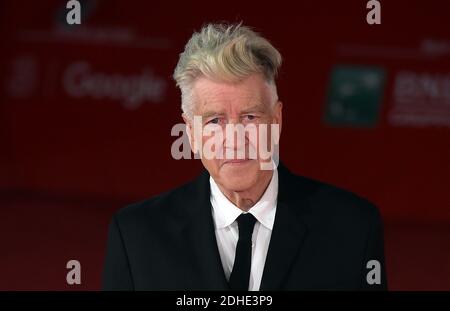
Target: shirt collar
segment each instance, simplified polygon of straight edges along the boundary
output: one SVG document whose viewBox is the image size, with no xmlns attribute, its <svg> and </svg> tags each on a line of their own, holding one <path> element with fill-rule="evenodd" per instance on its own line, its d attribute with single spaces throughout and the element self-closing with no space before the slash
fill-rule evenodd
<svg viewBox="0 0 450 311">
<path fill-rule="evenodd" d="M 278 173 L 276 168 L 275 168 L 270 182 L 263 195 L 260 199 L 248 212 L 252 214 L 260 223 L 270 230 L 272 230 L 274 222 L 276 209 L 278 189 Z M 210 198 L 213 209 L 213 217 L 216 229 L 224 228 L 232 224 L 240 214 L 245 213 L 225 197 L 212 177 L 210 176 L 211 199 Z"/>
</svg>

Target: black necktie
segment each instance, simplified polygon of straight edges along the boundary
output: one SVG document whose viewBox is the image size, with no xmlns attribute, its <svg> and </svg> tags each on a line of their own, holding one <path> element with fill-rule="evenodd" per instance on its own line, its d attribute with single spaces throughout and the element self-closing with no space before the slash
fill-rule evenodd
<svg viewBox="0 0 450 311">
<path fill-rule="evenodd" d="M 239 234 L 239 238 L 236 249 L 236 253 L 232 272 L 230 276 L 229 283 L 231 290 L 238 290 L 247 291 L 249 286 L 249 282 L 251 267 L 252 243 L 252 236 L 254 225 L 256 221 L 255 217 L 249 213 L 245 213 L 247 214 L 242 214 L 237 218 Z"/>
</svg>

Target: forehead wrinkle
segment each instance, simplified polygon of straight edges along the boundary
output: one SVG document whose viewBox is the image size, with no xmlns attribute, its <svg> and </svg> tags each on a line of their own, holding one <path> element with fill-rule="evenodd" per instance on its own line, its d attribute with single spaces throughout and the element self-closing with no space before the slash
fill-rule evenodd
<svg viewBox="0 0 450 311">
<path fill-rule="evenodd" d="M 201 110 L 217 110 L 217 112 L 229 112 L 236 113 L 237 110 L 247 110 L 256 106 L 260 106 L 259 110 L 264 111 L 266 107 L 262 107 L 268 99 L 267 96 L 268 88 L 266 82 L 258 77 L 251 77 L 241 83 L 227 83 L 212 81 L 205 77 L 197 79 L 192 87 L 198 101 L 197 102 L 195 110 L 201 114 Z M 264 83 L 264 87 L 259 82 L 255 83 L 255 79 L 260 79 L 260 81 Z"/>
<path fill-rule="evenodd" d="M 216 110 L 217 113 L 222 112 L 231 112 L 254 109 L 264 110 L 260 107 L 261 105 L 261 101 L 254 97 L 256 96 L 248 95 L 250 96 L 241 96 L 233 98 L 218 98 L 220 97 L 206 98 L 202 99 L 199 103 L 199 107 L 203 110 L 209 111 L 210 110 Z"/>
</svg>

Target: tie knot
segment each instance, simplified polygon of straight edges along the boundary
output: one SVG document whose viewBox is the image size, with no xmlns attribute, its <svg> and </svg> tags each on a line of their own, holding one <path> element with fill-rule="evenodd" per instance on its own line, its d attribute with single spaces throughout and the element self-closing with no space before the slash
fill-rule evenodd
<svg viewBox="0 0 450 311">
<path fill-rule="evenodd" d="M 253 232 L 254 225 L 256 221 L 256 218 L 250 213 L 242 213 L 237 219 L 239 234 L 240 237 L 246 236 L 250 238 Z"/>
</svg>

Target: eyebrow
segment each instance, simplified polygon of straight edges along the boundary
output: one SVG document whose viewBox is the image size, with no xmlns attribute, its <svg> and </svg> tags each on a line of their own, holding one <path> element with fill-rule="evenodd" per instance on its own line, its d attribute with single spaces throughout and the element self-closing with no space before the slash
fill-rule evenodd
<svg viewBox="0 0 450 311">
<path fill-rule="evenodd" d="M 244 114 L 251 112 L 258 112 L 262 113 L 265 112 L 265 109 L 263 104 L 259 104 L 243 109 L 240 113 L 241 115 Z M 217 117 L 218 116 L 222 116 L 227 114 L 221 111 L 217 112 L 218 111 L 207 111 L 203 113 L 202 116 L 205 119 L 207 119 L 213 116 Z"/>
<path fill-rule="evenodd" d="M 241 114 L 243 114 L 251 112 L 265 112 L 265 109 L 263 104 L 258 104 L 251 107 L 245 109 L 241 111 Z"/>
<path fill-rule="evenodd" d="M 206 119 L 211 117 L 214 116 L 222 116 L 226 114 L 222 112 L 208 111 L 204 113 L 203 112 L 202 117 Z"/>
</svg>

